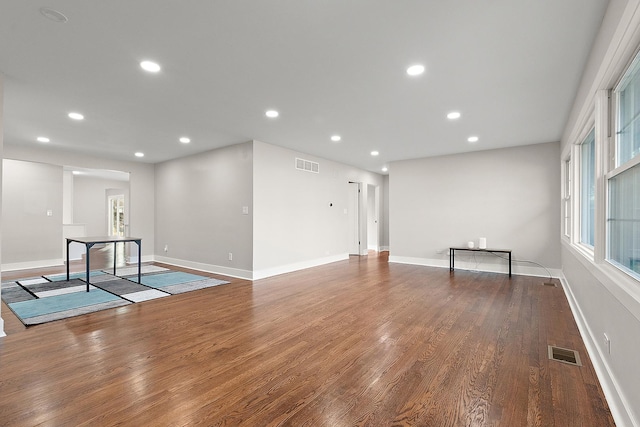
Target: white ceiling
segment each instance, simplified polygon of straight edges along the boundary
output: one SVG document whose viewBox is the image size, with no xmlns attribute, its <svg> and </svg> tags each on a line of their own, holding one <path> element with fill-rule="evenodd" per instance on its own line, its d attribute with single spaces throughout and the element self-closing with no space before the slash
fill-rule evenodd
<svg viewBox="0 0 640 427">
<path fill-rule="evenodd" d="M 4 1 L 0 2 L 0 70 L 5 76 L 5 143 L 39 147 L 38 135 L 52 139 L 47 145 L 110 158 L 154 163 L 254 139 L 378 172 L 395 160 L 556 141 L 560 139 L 587 57 L 609 1 L 601 0 L 252 0 L 108 0 Z M 40 14 L 41 7 L 56 9 L 69 19 L 66 23 L 56 23 Z M 163 67 L 159 74 L 150 74 L 140 69 L 139 61 L 153 59 Z M 414 63 L 424 63 L 427 71 L 420 77 L 407 77 L 406 68 Z M 85 121 L 75 123 L 66 116 L 71 110 L 85 114 Z M 447 120 L 446 113 L 458 109 L 463 117 L 455 122 Z M 278 119 L 268 119 L 263 113 L 272 107 L 280 112 Z M 329 141 L 332 134 L 343 136 L 339 144 Z M 182 135 L 192 138 L 188 145 L 177 142 Z M 481 139 L 473 145 L 466 141 L 473 134 Z M 146 153 L 142 160 L 132 156 L 136 150 Z M 370 155 L 372 149 L 381 152 L 377 158 Z"/>
</svg>

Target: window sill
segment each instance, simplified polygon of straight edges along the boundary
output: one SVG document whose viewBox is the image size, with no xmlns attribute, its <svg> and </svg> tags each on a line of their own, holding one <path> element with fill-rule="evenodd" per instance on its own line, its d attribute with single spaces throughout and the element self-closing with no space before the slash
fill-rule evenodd
<svg viewBox="0 0 640 427">
<path fill-rule="evenodd" d="M 582 243 L 574 243 L 568 242 L 569 245 L 577 252 L 591 262 L 595 264 L 595 258 L 594 247 L 586 245 Z"/>
</svg>

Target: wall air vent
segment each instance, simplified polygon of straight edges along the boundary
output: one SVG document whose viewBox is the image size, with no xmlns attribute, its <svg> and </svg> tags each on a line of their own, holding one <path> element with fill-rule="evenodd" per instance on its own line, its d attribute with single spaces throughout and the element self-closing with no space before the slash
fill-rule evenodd
<svg viewBox="0 0 640 427">
<path fill-rule="evenodd" d="M 319 173 L 319 163 L 299 158 L 295 158 L 295 168 L 299 170 L 316 173 Z"/>
</svg>

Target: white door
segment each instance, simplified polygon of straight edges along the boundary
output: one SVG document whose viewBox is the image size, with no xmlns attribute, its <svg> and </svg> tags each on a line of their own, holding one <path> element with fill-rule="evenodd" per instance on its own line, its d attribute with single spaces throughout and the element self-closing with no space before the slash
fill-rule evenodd
<svg viewBox="0 0 640 427">
<path fill-rule="evenodd" d="M 360 228 L 359 223 L 360 188 L 360 183 L 353 182 L 349 182 L 348 216 L 349 253 L 352 255 L 360 255 L 360 241 L 359 232 Z"/>
<path fill-rule="evenodd" d="M 368 250 L 379 251 L 379 213 L 378 208 L 379 188 L 378 186 L 368 185 L 367 192 L 367 240 Z"/>
<path fill-rule="evenodd" d="M 109 220 L 108 229 L 109 236 L 124 236 L 125 222 L 124 223 L 125 201 L 124 195 L 108 196 L 108 216 Z"/>
</svg>

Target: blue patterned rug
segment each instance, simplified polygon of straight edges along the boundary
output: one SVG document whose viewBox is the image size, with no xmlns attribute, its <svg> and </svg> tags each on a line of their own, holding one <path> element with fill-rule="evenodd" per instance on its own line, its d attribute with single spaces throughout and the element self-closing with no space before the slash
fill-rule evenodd
<svg viewBox="0 0 640 427">
<path fill-rule="evenodd" d="M 60 274 L 37 277 L 2 283 L 1 298 L 23 323 L 28 326 L 66 318 L 102 310 L 131 304 L 172 295 L 229 283 L 229 282 L 189 273 L 174 271 L 159 266 L 145 265 L 142 269 L 141 285 L 137 283 L 137 267 L 128 267 L 117 270 L 118 275 L 113 275 L 113 270 L 90 271 L 90 291 L 86 292 L 85 272 L 70 274 L 70 280 L 66 281 L 66 274 Z"/>
</svg>

